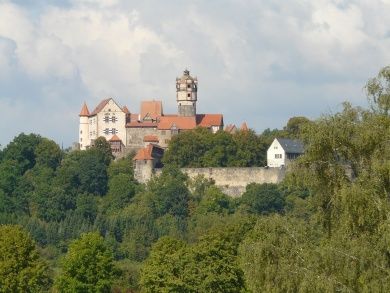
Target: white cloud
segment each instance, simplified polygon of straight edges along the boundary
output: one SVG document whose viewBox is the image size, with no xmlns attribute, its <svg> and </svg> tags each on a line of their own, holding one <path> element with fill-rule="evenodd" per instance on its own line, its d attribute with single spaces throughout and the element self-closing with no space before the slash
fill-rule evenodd
<svg viewBox="0 0 390 293">
<path fill-rule="evenodd" d="M 194 1 L 184 4 L 180 1 L 161 2 L 112 0 L 70 0 L 68 5 L 56 6 L 50 2 L 32 14 L 30 7 L 0 0 L 0 106 L 10 110 L 5 101 L 14 100 L 16 107 L 22 107 L 24 116 L 32 117 L 29 125 L 45 133 L 53 134 L 57 141 L 64 139 L 68 144 L 75 139 L 78 109 L 85 99 L 91 108 L 105 96 L 116 96 L 120 103 L 128 105 L 132 111 L 137 111 L 141 99 L 163 98 L 165 111 L 175 111 L 175 78 L 187 65 L 200 81 L 199 110 L 225 113 L 225 121 L 239 123 L 246 118 L 255 129 L 281 126 L 292 115 L 299 113 L 313 117 L 348 98 L 357 103 L 365 103 L 361 89 L 367 79 L 378 71 L 390 59 L 390 20 L 387 16 L 390 6 L 389 1 L 298 0 L 278 2 L 269 0 L 255 1 Z M 57 113 L 50 124 L 44 122 L 47 116 L 27 114 L 40 111 Z M 14 135 L 25 126 L 21 123 L 19 128 L 10 130 Z M 5 124 L 5 117 L 0 117 L 0 123 Z"/>
</svg>

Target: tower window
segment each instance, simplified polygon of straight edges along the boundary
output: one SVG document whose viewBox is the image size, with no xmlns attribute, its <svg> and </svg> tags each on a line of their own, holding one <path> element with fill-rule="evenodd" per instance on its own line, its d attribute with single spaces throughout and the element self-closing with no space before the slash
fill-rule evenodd
<svg viewBox="0 0 390 293">
<path fill-rule="evenodd" d="M 187 88 L 191 88 L 191 85 L 189 84 L 188 83 Z"/>
<path fill-rule="evenodd" d="M 191 97 L 191 94 L 189 93 L 188 92 L 187 97 Z"/>
</svg>

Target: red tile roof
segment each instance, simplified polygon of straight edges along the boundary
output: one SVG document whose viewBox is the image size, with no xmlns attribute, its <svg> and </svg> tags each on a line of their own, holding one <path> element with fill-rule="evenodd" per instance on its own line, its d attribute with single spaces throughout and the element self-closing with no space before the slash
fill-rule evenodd
<svg viewBox="0 0 390 293">
<path fill-rule="evenodd" d="M 234 133 L 237 129 L 237 128 L 234 124 L 230 124 L 225 127 L 225 131 L 229 133 Z"/>
<path fill-rule="evenodd" d="M 218 126 L 223 126 L 223 115 L 221 114 L 197 114 L 196 117 L 197 126 L 205 127 Z"/>
<path fill-rule="evenodd" d="M 80 117 L 84 117 L 87 116 L 87 118 L 90 114 L 87 106 L 85 102 L 84 102 L 83 106 L 79 115 Z"/>
<path fill-rule="evenodd" d="M 153 135 L 145 135 L 143 141 L 146 142 L 159 142 L 159 138 L 157 136 Z"/>
<path fill-rule="evenodd" d="M 155 119 L 158 117 L 162 116 L 162 102 L 160 101 L 156 101 L 152 100 L 154 101 L 145 101 L 141 102 L 141 119 L 143 119 L 147 116 L 148 116 L 153 119 Z"/>
<path fill-rule="evenodd" d="M 128 106 L 123 106 L 123 108 L 122 109 L 125 114 L 130 114 L 130 112 L 127 107 Z"/>
<path fill-rule="evenodd" d="M 136 121 L 131 121 L 125 125 L 127 126 L 125 127 L 132 128 L 151 128 L 159 126 L 157 122 L 145 121 L 147 122 L 142 122 L 135 120 Z"/>
<path fill-rule="evenodd" d="M 242 131 L 248 131 L 249 129 L 245 121 L 241 126 L 240 129 Z"/>
<path fill-rule="evenodd" d="M 114 142 L 121 141 L 121 140 L 118 136 L 114 134 L 110 140 L 108 140 Z"/>
<path fill-rule="evenodd" d="M 106 105 L 110 100 L 110 98 L 108 99 L 106 99 L 100 102 L 98 105 L 90 115 L 91 116 L 93 116 L 100 112 Z"/>
<path fill-rule="evenodd" d="M 153 160 L 152 153 L 153 147 L 150 143 L 148 146 L 139 150 L 133 159 L 134 160 Z"/>
<path fill-rule="evenodd" d="M 169 115 L 171 116 L 164 116 L 160 117 L 160 120 L 158 124 L 158 129 L 161 130 L 168 130 L 172 128 L 174 125 L 178 129 L 184 130 L 188 130 L 196 128 L 196 120 L 194 116 L 192 117 L 186 117 L 174 115 Z"/>
</svg>

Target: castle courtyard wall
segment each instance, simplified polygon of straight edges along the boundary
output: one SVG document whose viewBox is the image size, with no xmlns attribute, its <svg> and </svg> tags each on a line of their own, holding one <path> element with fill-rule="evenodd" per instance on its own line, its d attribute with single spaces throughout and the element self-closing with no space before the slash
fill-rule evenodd
<svg viewBox="0 0 390 293">
<path fill-rule="evenodd" d="M 260 184 L 269 183 L 279 183 L 284 179 L 286 170 L 283 168 L 251 167 L 246 167 L 242 168 L 236 167 L 238 168 L 182 168 L 181 171 L 186 174 L 192 179 L 200 175 L 201 175 L 208 179 L 214 179 L 216 186 L 221 187 L 221 190 L 230 196 L 235 197 L 241 196 L 245 191 L 247 185 L 251 183 L 256 183 Z M 161 173 L 162 169 L 155 169 L 154 173 L 157 177 Z"/>
</svg>

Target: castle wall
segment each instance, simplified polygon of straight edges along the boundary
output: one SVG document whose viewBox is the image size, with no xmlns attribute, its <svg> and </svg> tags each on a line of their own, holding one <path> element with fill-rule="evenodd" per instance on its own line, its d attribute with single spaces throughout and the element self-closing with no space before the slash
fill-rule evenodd
<svg viewBox="0 0 390 293">
<path fill-rule="evenodd" d="M 214 180 L 216 185 L 222 189 L 227 194 L 233 197 L 241 196 L 245 191 L 246 186 L 250 183 L 257 183 L 261 184 L 266 183 L 279 183 L 285 178 L 285 168 L 279 168 L 254 167 L 244 168 L 240 168 L 182 168 L 181 171 L 187 174 L 190 178 L 194 178 L 199 175 L 203 175 L 205 178 Z M 161 173 L 162 169 L 156 169 L 154 173 L 157 177 Z"/>
<path fill-rule="evenodd" d="M 143 140 L 145 135 L 154 135 L 158 136 L 158 132 L 157 128 L 153 127 L 148 127 L 150 128 L 144 127 L 139 127 L 135 128 L 131 127 L 132 128 L 126 128 L 127 136 L 127 141 L 126 146 L 129 148 L 139 149 L 143 147 L 144 147 L 144 142 Z"/>
<path fill-rule="evenodd" d="M 148 181 L 152 178 L 154 168 L 154 164 L 153 160 L 137 160 L 135 162 L 134 177 L 137 181 L 141 183 L 145 183 Z"/>
<path fill-rule="evenodd" d="M 127 133 L 127 140 L 126 147 L 133 150 L 137 150 L 145 146 L 144 140 L 144 136 L 149 135 L 154 135 L 158 137 L 159 141 L 158 145 L 164 148 L 168 147 L 168 143 L 171 138 L 171 131 L 169 130 L 159 130 L 156 128 L 148 127 L 150 128 L 143 127 L 142 129 L 141 127 L 137 128 L 130 127 L 126 129 Z"/>
</svg>

